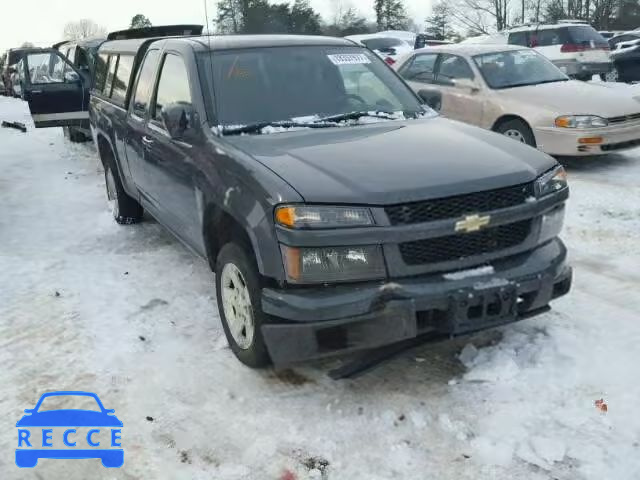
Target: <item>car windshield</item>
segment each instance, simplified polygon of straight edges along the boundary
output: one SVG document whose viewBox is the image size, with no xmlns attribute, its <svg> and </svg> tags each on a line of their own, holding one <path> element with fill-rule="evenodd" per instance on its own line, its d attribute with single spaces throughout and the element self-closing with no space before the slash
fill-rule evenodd
<svg viewBox="0 0 640 480">
<path fill-rule="evenodd" d="M 71 409 L 97 411 L 100 413 L 101 409 L 94 397 L 86 395 L 53 395 L 44 398 L 38 409 L 38 412 L 66 409 Z"/>
<path fill-rule="evenodd" d="M 487 84 L 493 89 L 500 89 L 554 82 L 567 81 L 568 79 L 558 68 L 545 58 L 532 50 L 515 50 L 478 55 L 473 57 Z"/>
<path fill-rule="evenodd" d="M 317 121 L 325 117 L 337 117 L 358 112 L 371 112 L 372 121 L 387 121 L 399 118 L 414 118 L 426 111 L 411 90 L 373 53 L 360 47 L 344 47 L 307 46 L 303 47 L 274 47 L 213 52 L 201 55 L 202 71 L 213 75 L 215 113 L 218 125 L 225 129 L 262 123 L 290 122 L 307 123 Z M 213 57 L 213 66 L 209 63 Z"/>
</svg>

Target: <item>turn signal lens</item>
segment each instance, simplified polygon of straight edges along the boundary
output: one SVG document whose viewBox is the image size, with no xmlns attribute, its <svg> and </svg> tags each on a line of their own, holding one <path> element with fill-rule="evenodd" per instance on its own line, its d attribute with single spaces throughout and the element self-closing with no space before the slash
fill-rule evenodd
<svg viewBox="0 0 640 480">
<path fill-rule="evenodd" d="M 586 138 L 580 138 L 578 139 L 578 143 L 583 144 L 599 144 L 603 143 L 603 138 L 601 137 L 588 137 Z"/>
<path fill-rule="evenodd" d="M 371 212 L 368 208 L 343 206 L 305 205 L 278 206 L 275 211 L 275 220 L 277 224 L 290 228 L 301 229 L 314 229 L 345 228 L 367 226 L 375 225 Z"/>
</svg>

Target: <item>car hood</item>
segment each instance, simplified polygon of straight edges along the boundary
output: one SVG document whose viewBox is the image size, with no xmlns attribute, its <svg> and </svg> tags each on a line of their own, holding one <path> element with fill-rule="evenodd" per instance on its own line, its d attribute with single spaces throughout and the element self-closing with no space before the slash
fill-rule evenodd
<svg viewBox="0 0 640 480">
<path fill-rule="evenodd" d="M 48 426 L 52 427 L 61 426 L 74 426 L 79 427 L 92 426 L 115 427 L 121 427 L 122 423 L 117 417 L 100 412 L 85 410 L 74 410 L 70 409 L 66 410 L 53 410 L 24 415 L 16 424 L 17 427 L 34 426 Z"/>
<path fill-rule="evenodd" d="M 638 113 L 640 112 L 640 103 L 627 91 L 620 89 L 614 89 L 598 83 L 590 83 L 578 81 L 566 81 L 513 88 L 498 91 L 500 97 L 533 105 L 555 112 L 559 115 L 572 115 L 589 114 L 596 115 L 606 118 Z"/>
<path fill-rule="evenodd" d="M 330 203 L 391 204 L 461 194 L 530 182 L 557 163 L 552 158 L 534 149 L 497 134 L 461 123 L 439 118 L 385 122 L 367 125 L 341 128 L 311 129 L 264 135 L 229 136 L 224 138 L 269 168 L 299 192 L 306 202 Z"/>
</svg>

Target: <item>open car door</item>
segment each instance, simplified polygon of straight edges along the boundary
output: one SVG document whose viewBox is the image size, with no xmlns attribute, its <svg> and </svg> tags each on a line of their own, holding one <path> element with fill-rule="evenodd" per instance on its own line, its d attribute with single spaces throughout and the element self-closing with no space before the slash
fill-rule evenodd
<svg viewBox="0 0 640 480">
<path fill-rule="evenodd" d="M 39 49 L 26 52 L 24 57 L 21 75 L 24 79 L 22 93 L 24 100 L 28 102 L 32 118 L 36 128 L 67 126 L 79 126 L 88 121 L 89 86 L 90 78 L 86 75 L 76 70 L 66 58 L 59 52 L 53 49 Z"/>
</svg>

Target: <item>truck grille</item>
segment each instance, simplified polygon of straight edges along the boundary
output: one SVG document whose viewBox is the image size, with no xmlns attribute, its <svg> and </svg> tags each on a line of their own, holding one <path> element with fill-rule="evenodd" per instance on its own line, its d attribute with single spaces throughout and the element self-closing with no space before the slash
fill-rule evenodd
<svg viewBox="0 0 640 480">
<path fill-rule="evenodd" d="M 532 219 L 522 221 L 490 228 L 477 232 L 462 234 L 458 234 L 403 243 L 398 246 L 404 261 L 407 265 L 416 265 L 449 261 L 461 259 L 472 256 L 490 253 L 516 246 L 524 242 L 531 231 Z"/>
<path fill-rule="evenodd" d="M 534 183 L 528 183 L 499 189 L 411 203 L 390 206 L 385 208 L 391 225 L 405 225 L 445 219 L 459 217 L 471 213 L 480 213 L 513 206 L 524 203 L 527 198 L 534 196 Z"/>
</svg>

